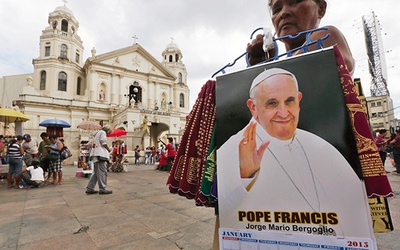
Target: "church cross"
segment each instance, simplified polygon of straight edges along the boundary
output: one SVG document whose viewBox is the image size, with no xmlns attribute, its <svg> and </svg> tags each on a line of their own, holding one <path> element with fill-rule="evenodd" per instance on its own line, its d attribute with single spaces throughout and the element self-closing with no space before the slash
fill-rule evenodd
<svg viewBox="0 0 400 250">
<path fill-rule="evenodd" d="M 137 44 L 137 41 L 135 40 L 140 39 L 135 35 L 131 37 L 134 38 L 134 44 Z"/>
<path fill-rule="evenodd" d="M 67 0 L 62 0 L 63 3 L 64 1 L 64 5 L 65 7 L 68 2 Z"/>
</svg>

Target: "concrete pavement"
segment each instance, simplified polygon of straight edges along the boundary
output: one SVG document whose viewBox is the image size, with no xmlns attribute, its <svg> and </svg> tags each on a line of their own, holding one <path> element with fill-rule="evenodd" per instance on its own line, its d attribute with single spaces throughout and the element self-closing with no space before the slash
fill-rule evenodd
<svg viewBox="0 0 400 250">
<path fill-rule="evenodd" d="M 193 201 L 177 195 L 170 194 L 165 185 L 168 176 L 167 172 L 154 171 L 152 166 L 143 165 L 139 167 L 130 165 L 127 172 L 108 174 L 108 187 L 114 191 L 112 195 L 86 195 L 84 191 L 89 178 L 75 177 L 75 172 L 80 169 L 73 166 L 63 166 L 64 177 L 63 184 L 58 186 L 49 185 L 35 189 L 7 189 L 7 184 L 5 180 L 0 183 L 0 249 L 107 249 L 211 249 L 213 237 L 215 218 L 212 208 L 196 207 Z"/>
<path fill-rule="evenodd" d="M 177 195 L 170 194 L 165 184 L 168 176 L 166 172 L 154 171 L 152 166 L 137 166 L 129 165 L 128 172 L 116 173 L 108 173 L 108 186 L 114 193 L 110 195 L 88 195 L 84 193 L 88 178 L 75 177 L 75 173 L 79 168 L 72 166 L 63 166 L 64 176 L 63 184 L 59 186 L 48 185 L 37 189 L 7 189 L 7 184 L 5 180 L 0 182 L 0 249 L 89 249 L 172 249 L 203 250 L 212 248 L 215 219 L 213 208 L 196 207 L 193 201 Z M 400 200 L 400 176 L 388 175 L 393 189 L 397 196 L 388 200 L 395 229 L 392 233 L 376 234 L 379 250 L 400 249 Z M 386 165 L 388 171 L 394 170 L 389 161 Z"/>
</svg>

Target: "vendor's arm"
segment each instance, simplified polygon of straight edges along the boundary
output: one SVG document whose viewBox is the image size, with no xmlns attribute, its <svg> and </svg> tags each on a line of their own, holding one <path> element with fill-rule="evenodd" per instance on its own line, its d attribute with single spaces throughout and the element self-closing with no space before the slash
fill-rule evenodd
<svg viewBox="0 0 400 250">
<path fill-rule="evenodd" d="M 355 65 L 355 61 L 353 57 L 347 42 L 344 36 L 340 30 L 333 26 L 325 26 L 329 29 L 325 30 L 320 30 L 316 31 L 311 34 L 310 39 L 314 41 L 324 37 L 329 33 L 330 35 L 327 39 L 322 42 L 325 48 L 330 46 L 337 45 L 338 46 L 348 68 L 349 72 L 353 71 Z M 267 59 L 270 58 L 274 55 L 275 51 L 274 49 L 269 50 L 267 54 L 263 50 L 263 35 L 259 34 L 252 41 L 252 42 L 247 44 L 246 52 L 248 52 L 249 64 L 254 65 Z M 309 51 L 316 50 L 316 45 L 311 45 L 313 46 L 309 46 Z M 289 47 L 293 50 L 294 48 Z"/>
<path fill-rule="evenodd" d="M 264 35 L 260 34 L 258 34 L 255 39 L 253 39 L 250 44 L 249 42 L 247 45 L 246 52 L 248 53 L 248 57 L 250 65 L 254 65 L 269 59 L 273 57 L 275 53 L 275 49 L 274 48 L 267 51 L 269 52 L 267 54 L 263 49 L 263 39 Z"/>
<path fill-rule="evenodd" d="M 312 33 L 310 37 L 312 41 L 325 37 L 329 32 L 330 36 L 327 39 L 323 41 L 323 44 L 325 48 L 335 45 L 339 47 L 340 51 L 350 73 L 351 72 L 353 71 L 355 65 L 355 61 L 353 57 L 347 42 L 344 36 L 341 31 L 337 28 L 333 26 L 325 26 L 329 29 L 327 30 L 320 30 Z M 309 51 L 316 50 L 316 46 L 314 45 L 309 47 Z"/>
</svg>

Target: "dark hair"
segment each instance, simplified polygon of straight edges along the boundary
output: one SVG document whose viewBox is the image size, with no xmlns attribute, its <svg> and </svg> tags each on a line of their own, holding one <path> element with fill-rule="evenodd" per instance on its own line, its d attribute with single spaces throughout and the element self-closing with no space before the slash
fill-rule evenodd
<svg viewBox="0 0 400 250">
<path fill-rule="evenodd" d="M 23 140 L 23 137 L 21 135 L 17 135 L 16 137 L 17 141 L 19 140 Z"/>
<path fill-rule="evenodd" d="M 40 160 L 37 158 L 32 158 L 31 163 L 31 165 L 35 166 L 35 168 L 40 165 Z"/>
<path fill-rule="evenodd" d="M 383 134 L 387 132 L 387 130 L 385 129 L 380 129 L 379 132 L 379 134 Z"/>
<path fill-rule="evenodd" d="M 57 135 L 53 134 L 48 137 L 52 139 L 57 139 L 58 138 Z"/>
<path fill-rule="evenodd" d="M 13 138 L 11 139 L 10 140 L 8 145 L 8 149 L 9 148 L 18 141 L 14 138 Z"/>
<path fill-rule="evenodd" d="M 40 135 L 40 137 L 48 137 L 48 134 L 46 132 L 42 132 Z"/>
</svg>

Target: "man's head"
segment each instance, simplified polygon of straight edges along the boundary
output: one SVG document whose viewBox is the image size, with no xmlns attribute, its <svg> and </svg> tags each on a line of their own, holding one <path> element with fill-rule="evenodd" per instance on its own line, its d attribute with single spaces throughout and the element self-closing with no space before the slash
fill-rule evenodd
<svg viewBox="0 0 400 250">
<path fill-rule="evenodd" d="M 46 132 L 42 132 L 40 135 L 40 136 L 42 139 L 43 140 L 48 140 L 49 138 L 47 137 L 49 137 L 47 133 Z"/>
<path fill-rule="evenodd" d="M 23 136 L 23 140 L 27 141 L 28 142 L 32 141 L 31 140 L 31 138 L 30 134 L 24 134 Z"/>
<path fill-rule="evenodd" d="M 107 133 L 105 134 L 110 134 L 112 131 L 112 129 L 110 125 L 106 125 L 104 126 L 103 126 L 102 130 L 103 130 Z"/>
<path fill-rule="evenodd" d="M 380 128 L 379 133 L 381 136 L 386 136 L 387 132 L 387 130 L 385 129 L 381 129 Z"/>
<path fill-rule="evenodd" d="M 260 74 L 254 79 L 250 89 L 250 99 L 247 100 L 247 105 L 253 116 L 262 127 L 273 137 L 283 140 L 291 139 L 294 135 L 298 123 L 300 108 L 300 102 L 302 98 L 302 93 L 298 91 L 297 81 L 294 75 L 288 71 L 278 68 L 275 68 L 266 70 Z"/>
</svg>

